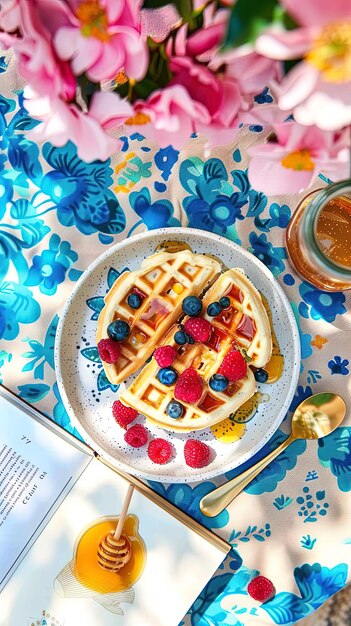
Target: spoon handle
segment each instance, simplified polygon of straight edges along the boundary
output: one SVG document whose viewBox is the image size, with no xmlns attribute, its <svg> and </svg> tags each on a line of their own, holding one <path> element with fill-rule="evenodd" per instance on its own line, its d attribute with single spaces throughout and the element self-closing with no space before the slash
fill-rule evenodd
<svg viewBox="0 0 351 626">
<path fill-rule="evenodd" d="M 230 504 L 230 503 L 256 476 L 274 459 L 295 440 L 292 434 L 286 439 L 280 445 L 265 457 L 241 474 L 207 494 L 201 500 L 199 504 L 201 512 L 208 517 L 213 517 L 217 515 Z"/>
</svg>

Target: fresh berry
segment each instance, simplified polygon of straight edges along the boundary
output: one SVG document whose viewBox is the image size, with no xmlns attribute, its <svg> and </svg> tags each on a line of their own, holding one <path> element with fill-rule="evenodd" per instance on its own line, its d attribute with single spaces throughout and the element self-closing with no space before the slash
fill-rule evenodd
<svg viewBox="0 0 351 626">
<path fill-rule="evenodd" d="M 129 306 L 134 309 L 138 309 L 141 305 L 142 304 L 142 300 L 140 296 L 139 295 L 135 293 L 132 293 L 128 296 L 127 301 Z"/>
<path fill-rule="evenodd" d="M 172 454 L 172 446 L 170 442 L 161 438 L 157 438 L 152 440 L 149 444 L 148 449 L 148 456 L 154 463 L 162 465 L 168 462 Z"/>
<path fill-rule="evenodd" d="M 210 303 L 207 308 L 207 313 L 210 317 L 214 317 L 218 316 L 221 312 L 222 311 L 222 307 L 220 303 L 216 301 L 211 303 Z"/>
<path fill-rule="evenodd" d="M 268 372 L 265 370 L 261 368 L 260 368 L 256 370 L 255 370 L 254 374 L 255 378 L 256 381 L 260 383 L 266 383 L 268 379 Z"/>
<path fill-rule="evenodd" d="M 120 355 L 121 350 L 119 344 L 115 341 L 109 338 L 101 339 L 98 343 L 98 349 L 99 355 L 102 361 L 106 363 L 111 364 L 116 363 Z"/>
<path fill-rule="evenodd" d="M 220 305 L 225 309 L 229 307 L 231 303 L 231 302 L 229 297 L 224 296 L 219 299 L 219 301 Z"/>
<path fill-rule="evenodd" d="M 200 441 L 192 439 L 186 441 L 184 448 L 184 453 L 185 461 L 187 465 L 193 468 L 202 468 L 208 465 L 210 461 L 210 455 L 211 451 L 210 447 L 206 444 Z"/>
<path fill-rule="evenodd" d="M 174 347 L 169 345 L 165 345 L 156 349 L 153 355 L 157 363 L 161 367 L 166 367 L 171 365 L 177 356 L 177 352 Z"/>
<path fill-rule="evenodd" d="M 110 339 L 115 340 L 113 341 L 121 342 L 127 339 L 130 333 L 130 327 L 128 323 L 122 320 L 115 320 L 108 325 L 107 329 L 107 333 Z"/>
<path fill-rule="evenodd" d="M 192 336 L 187 333 L 186 332 L 187 342 L 189 344 L 194 344 L 195 342 L 195 341 Z"/>
<path fill-rule="evenodd" d="M 209 385 L 212 390 L 221 392 L 225 390 L 228 386 L 229 381 L 226 377 L 220 374 L 213 374 L 209 380 Z"/>
<path fill-rule="evenodd" d="M 177 331 L 174 335 L 174 338 L 175 342 L 179 345 L 185 345 L 188 341 L 188 337 L 186 333 L 184 331 L 180 330 L 181 331 Z"/>
<path fill-rule="evenodd" d="M 184 325 L 185 330 L 191 337 L 197 341 L 206 342 L 209 338 L 211 331 L 212 327 L 211 323 L 203 318 L 195 317 L 187 319 Z"/>
<path fill-rule="evenodd" d="M 147 443 L 148 437 L 148 431 L 145 427 L 140 424 L 136 424 L 128 429 L 124 435 L 124 439 L 126 443 L 133 447 L 138 448 L 143 446 Z"/>
<path fill-rule="evenodd" d="M 202 310 L 202 303 L 200 299 L 196 296 L 188 296 L 183 299 L 182 306 L 183 312 L 187 315 L 191 317 L 196 317 L 200 315 Z"/>
<path fill-rule="evenodd" d="M 174 419 L 178 419 L 183 416 L 184 411 L 184 407 L 178 402 L 174 400 L 173 400 L 171 401 L 170 401 L 166 408 L 166 412 L 170 418 Z"/>
<path fill-rule="evenodd" d="M 202 388 L 202 380 L 196 370 L 192 368 L 187 368 L 179 377 L 176 383 L 174 392 L 174 396 L 177 400 L 189 403 L 189 404 L 196 403 L 201 397 L 203 389 Z"/>
<path fill-rule="evenodd" d="M 114 417 L 116 421 L 121 427 L 126 429 L 129 424 L 135 420 L 138 415 L 138 411 L 131 407 L 128 407 L 122 404 L 121 400 L 115 400 L 112 407 L 112 412 Z"/>
<path fill-rule="evenodd" d="M 174 384 L 178 377 L 178 374 L 173 368 L 169 367 L 164 367 L 159 370 L 159 371 L 157 375 L 158 380 L 163 384 L 167 386 L 170 386 Z"/>
<path fill-rule="evenodd" d="M 242 355 L 240 351 L 235 349 L 231 349 L 225 356 L 221 365 L 217 373 L 224 375 L 230 381 L 236 381 L 242 379 L 246 374 L 247 370 L 247 366 L 245 360 Z"/>
<path fill-rule="evenodd" d="M 264 602 L 272 598 L 275 594 L 275 589 L 273 584 L 270 580 L 263 576 L 256 576 L 248 585 L 247 590 L 249 595 L 254 599 L 260 602 Z"/>
</svg>

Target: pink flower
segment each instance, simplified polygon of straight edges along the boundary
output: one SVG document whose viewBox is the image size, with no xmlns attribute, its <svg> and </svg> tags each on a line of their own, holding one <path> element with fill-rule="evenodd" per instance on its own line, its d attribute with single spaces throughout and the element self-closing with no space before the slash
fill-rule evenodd
<svg viewBox="0 0 351 626">
<path fill-rule="evenodd" d="M 134 111 L 128 102 L 121 100 L 117 94 L 102 92 L 97 92 L 93 95 L 89 111 L 85 113 L 73 104 L 67 104 L 58 98 L 48 96 L 40 97 L 30 87 L 26 87 L 24 91 L 26 108 L 32 117 L 43 122 L 26 135 L 32 137 L 35 142 L 49 141 L 56 146 L 62 146 L 71 140 L 77 147 L 78 156 L 83 160 L 89 162 L 96 160 L 105 160 L 113 153 L 120 149 L 121 145 L 120 140 L 104 132 L 113 126 L 122 124 Z"/>
<path fill-rule="evenodd" d="M 0 5 L 0 29 L 9 32 L 15 31 L 20 25 L 20 13 L 19 0 L 7 0 L 7 2 Z"/>
<path fill-rule="evenodd" d="M 155 9 L 143 9 L 141 12 L 141 31 L 144 36 L 148 36 L 157 42 L 161 42 L 165 40 L 173 29 L 180 26 L 182 20 L 178 12 L 173 4 L 169 4 Z"/>
<path fill-rule="evenodd" d="M 174 75 L 171 85 L 179 85 L 186 89 L 192 101 L 207 111 L 208 122 L 198 117 L 195 124 L 197 132 L 206 134 L 210 145 L 216 145 L 230 142 L 235 137 L 238 126 L 238 114 L 243 104 L 238 84 L 231 79 L 219 78 L 203 65 L 195 62 L 189 56 L 170 59 L 170 68 Z"/>
<path fill-rule="evenodd" d="M 161 147 L 165 147 L 171 144 L 176 148 L 181 148 L 187 141 L 195 130 L 195 123 L 200 122 L 207 125 L 210 121 L 210 116 L 207 108 L 193 100 L 182 85 L 173 85 L 153 92 L 146 101 L 137 101 L 134 105 L 134 115 L 126 122 L 130 130 L 138 131 Z"/>
<path fill-rule="evenodd" d="M 265 56 L 276 59 L 291 59 L 304 57 L 303 61 L 293 68 L 282 81 L 278 104 L 284 110 L 292 109 L 297 122 L 307 125 L 315 124 L 323 130 L 337 130 L 351 123 L 351 0 L 308 0 L 308 2 L 299 2 L 295 0 L 280 0 L 284 7 L 302 27 L 292 31 L 285 31 L 274 29 L 268 30 L 259 37 L 256 43 L 256 50 Z"/>
<path fill-rule="evenodd" d="M 138 80 L 143 78 L 147 70 L 148 56 L 145 37 L 141 35 L 140 13 L 134 5 L 133 0 L 69 0 L 70 10 L 68 23 L 58 28 L 54 41 L 57 52 L 63 60 L 70 60 L 74 74 L 79 75 L 85 72 L 92 81 L 98 82 L 108 79 L 112 79 L 122 68 L 129 78 Z"/>
<path fill-rule="evenodd" d="M 209 64 L 209 68 L 213 71 L 217 71 L 224 67 L 225 76 L 237 81 L 243 94 L 255 95 L 260 92 L 273 81 L 278 80 L 281 76 L 281 71 L 280 64 L 273 60 L 259 54 L 248 46 L 241 46 L 238 48 L 223 52 L 219 51 L 213 58 Z"/>
<path fill-rule="evenodd" d="M 13 6 L 12 17 L 18 19 L 18 11 L 20 15 L 20 36 L 6 33 L 0 33 L 0 42 L 6 47 L 12 47 L 17 55 L 19 71 L 23 78 L 32 85 L 36 92 L 42 95 L 49 94 L 62 97 L 68 100 L 72 99 L 76 92 L 76 81 L 68 63 L 58 58 L 52 45 L 52 33 L 49 26 L 53 23 L 58 24 L 65 19 L 65 9 L 60 0 L 30 0 L 18 0 Z M 7 18 L 11 17 L 9 12 Z"/>
<path fill-rule="evenodd" d="M 292 121 L 273 125 L 276 140 L 249 148 L 250 161 L 248 171 L 250 183 L 256 189 L 268 195 L 293 194 L 308 188 L 315 176 L 321 172 L 325 174 L 333 181 L 341 180 L 348 175 L 349 161 L 348 132 L 345 130 L 340 133 L 323 131 L 315 126 L 301 126 Z"/>
</svg>

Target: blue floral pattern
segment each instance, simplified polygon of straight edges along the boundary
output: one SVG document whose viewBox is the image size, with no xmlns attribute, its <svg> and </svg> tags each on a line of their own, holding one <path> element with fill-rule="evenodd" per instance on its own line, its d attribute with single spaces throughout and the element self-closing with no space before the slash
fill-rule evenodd
<svg viewBox="0 0 351 626">
<path fill-rule="evenodd" d="M 81 162 L 72 142 L 58 148 L 47 143 L 38 147 L 28 134 L 37 124 L 23 107 L 23 93 L 9 90 L 5 82 L 0 98 L 0 381 L 37 407 L 78 438 L 80 434 L 72 425 L 60 397 L 54 371 L 54 344 L 59 312 L 70 290 L 83 271 L 103 250 L 136 232 L 183 224 L 223 235 L 254 253 L 278 279 L 289 299 L 299 327 L 302 355 L 300 380 L 286 420 L 260 452 L 225 478 L 235 476 L 279 445 L 289 435 L 289 418 L 302 400 L 327 387 L 347 397 L 350 367 L 344 332 L 350 331 L 350 296 L 344 293 L 323 292 L 301 280 L 289 263 L 284 245 L 284 233 L 296 201 L 283 198 L 271 199 L 251 188 L 247 174 L 248 157 L 245 146 L 260 141 L 261 126 L 253 125 L 245 131 L 245 140 L 204 157 L 197 138 L 190 141 L 185 154 L 173 149 L 152 147 L 140 133 L 122 137 L 122 152 L 107 161 Z M 199 512 L 199 500 L 224 479 L 220 478 L 198 484 L 170 485 L 151 483 L 153 489 L 212 531 L 231 542 L 232 550 L 182 621 L 183 626 L 244 626 L 258 623 L 291 625 L 310 613 L 350 580 L 351 553 L 337 549 L 350 543 L 349 529 L 337 534 L 333 522 L 351 488 L 351 423 L 349 418 L 329 436 L 316 442 L 296 441 L 248 485 L 238 501 L 212 519 Z M 284 583 L 277 572 L 275 597 L 263 604 L 251 600 L 246 585 L 261 571 L 247 568 L 264 561 L 278 541 L 283 549 L 287 540 L 284 528 L 297 528 L 288 551 L 295 556 L 294 571 L 285 572 Z M 83 365 L 96 373 L 94 395 L 97 403 L 109 386 L 96 348 L 83 337 L 79 347 Z M 97 320 L 105 294 L 124 269 L 111 267 L 101 293 L 92 294 L 86 303 L 92 319 Z M 255 97 L 258 107 L 273 101 L 268 88 Z M 0 56 L 0 80 L 9 72 L 5 56 Z M 325 550 L 325 536 L 335 542 L 336 550 Z M 339 553 L 345 554 L 345 563 L 340 561 Z"/>
</svg>

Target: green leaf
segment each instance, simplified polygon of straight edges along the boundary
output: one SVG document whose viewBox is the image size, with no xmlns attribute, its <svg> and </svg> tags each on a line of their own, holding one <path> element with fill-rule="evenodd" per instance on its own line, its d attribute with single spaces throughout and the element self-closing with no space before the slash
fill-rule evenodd
<svg viewBox="0 0 351 626">
<path fill-rule="evenodd" d="M 278 0 L 265 0 L 258 3 L 257 0 L 238 0 L 232 8 L 225 45 L 226 47 L 242 45 L 246 43 L 252 43 L 265 28 L 272 24 L 283 23 L 285 15 L 279 4 Z"/>
</svg>

